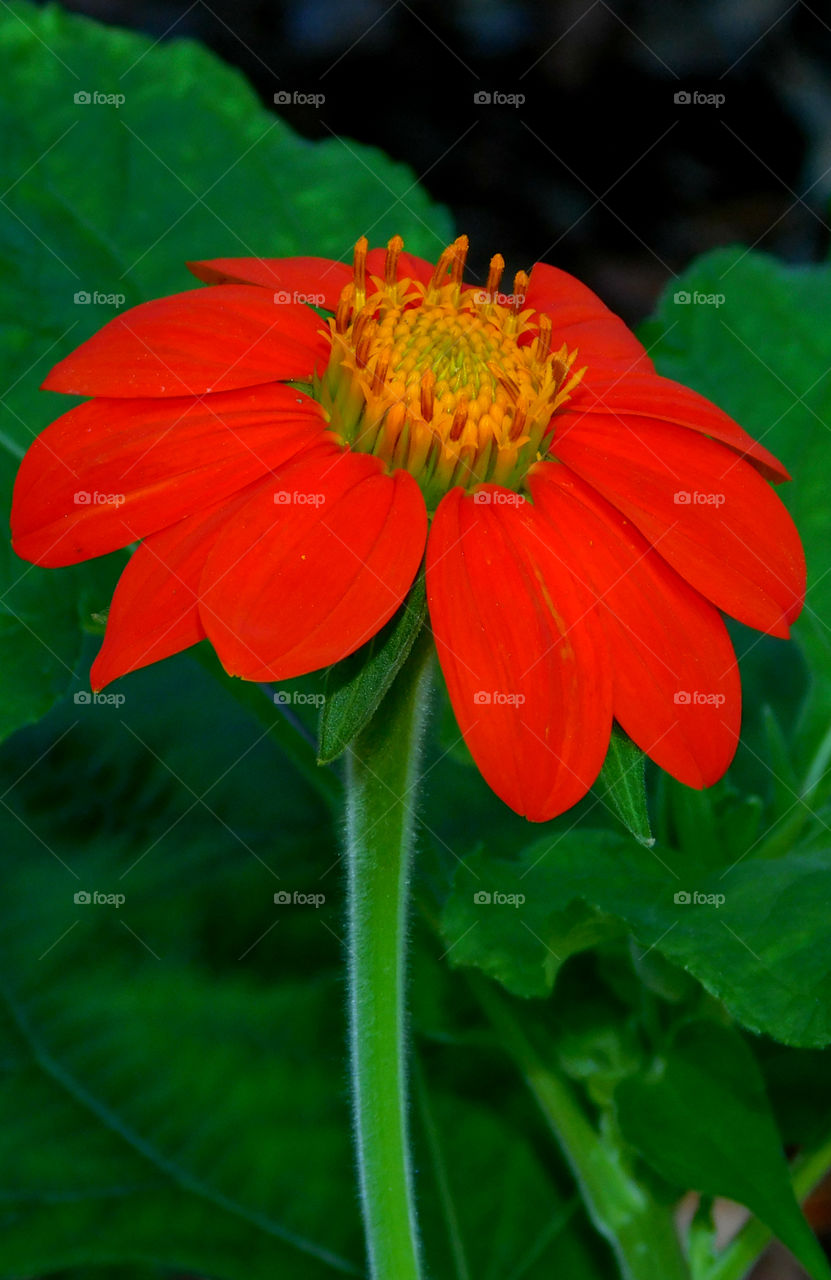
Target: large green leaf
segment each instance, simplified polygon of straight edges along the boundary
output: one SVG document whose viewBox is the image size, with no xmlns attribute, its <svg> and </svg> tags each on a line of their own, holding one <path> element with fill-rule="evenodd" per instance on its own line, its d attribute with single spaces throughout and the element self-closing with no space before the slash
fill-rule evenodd
<svg viewBox="0 0 831 1280">
<path fill-rule="evenodd" d="M 793 1194 L 788 1168 L 760 1070 L 753 1055 L 736 1030 L 702 1020 L 683 1025 L 646 1074 L 624 1080 L 616 1091 L 617 1114 L 623 1134 L 664 1178 L 683 1190 L 691 1188 L 710 1196 L 724 1196 L 747 1206 L 785 1243 L 817 1280 L 829 1280 L 831 1269 Z"/>
<path fill-rule="evenodd" d="M 656 948 L 693 975 L 726 1005 L 743 1025 L 794 1045 L 817 1047 L 831 1043 L 831 945 L 827 925 L 831 894 L 831 850 L 825 848 L 798 850 L 776 861 L 748 856 L 732 868 L 658 846 L 650 851 L 608 831 L 576 831 L 545 837 L 527 846 L 515 860 L 498 859 L 480 850 L 465 858 L 444 908 L 442 928 L 452 964 L 476 965 L 519 996 L 543 996 L 551 990 L 560 961 L 569 953 L 592 944 L 621 921 L 631 930 L 642 953 Z"/>
<path fill-rule="evenodd" d="M 0 1275 L 37 1274 L 69 1265 L 152 1261 L 215 1275 L 239 1275 L 243 1257 L 246 1275 L 314 1277 L 360 1273 L 360 1234 L 339 1202 L 351 1168 L 347 1125 L 335 1067 L 316 1051 L 316 1029 L 336 995 L 322 987 L 286 986 L 253 1000 L 245 987 L 171 970 L 148 956 L 146 964 L 126 954 L 133 940 L 124 931 L 121 956 L 117 945 L 107 949 L 110 973 L 86 969 L 79 949 L 90 944 L 80 925 L 76 943 L 60 943 L 60 967 L 72 971 L 60 982 L 50 966 L 45 1004 L 6 997 L 2 1028 L 5 1080 L 1 1107 L 8 1178 L 2 1192 L 5 1220 L 0 1253 Z M 348 1257 L 322 1243 L 325 1204 L 326 1236 L 347 1247 Z M 276 1138 L 270 1145 L 261 1141 L 262 1126 L 268 1124 Z"/>
<path fill-rule="evenodd" d="M 184 656 L 123 681 L 124 705 L 68 704 L 0 747 L 0 844 L 4 904 L 0 919 L 0 1060 L 3 1064 L 0 1278 L 42 1274 L 73 1266 L 120 1276 L 141 1262 L 229 1280 L 271 1275 L 319 1278 L 345 1274 L 337 1260 L 363 1274 L 363 1249 L 349 1125 L 338 835 L 312 786 L 301 783 L 269 736 L 220 684 Z M 412 1108 L 420 1217 L 431 1277 L 545 1280 L 559 1257 L 586 1280 L 605 1278 L 607 1267 L 563 1168 L 538 1151 L 528 1103 L 519 1118 L 511 1113 L 524 1098 L 520 1080 L 482 1081 L 479 1051 L 430 1043 Z M 413 965 L 420 1006 L 449 1008 L 454 984 L 444 965 Z M 76 892 L 124 893 L 124 903 L 75 903 Z M 498 1170 L 489 1181 L 473 1176 L 483 1165 Z"/>
<path fill-rule="evenodd" d="M 502 1114 L 500 1108 L 453 1093 L 434 1092 L 428 1100 L 424 1084 L 416 1084 L 417 1126 L 424 1134 L 418 1147 L 420 1213 L 438 1224 L 443 1218 L 444 1230 L 433 1230 L 425 1252 L 429 1275 L 482 1280 L 546 1280 L 555 1273 L 591 1280 L 605 1280 L 610 1262 L 603 1245 L 588 1233 L 574 1230 L 575 1224 L 584 1227 L 583 1212 L 577 1193 L 565 1196 L 529 1136 Z M 487 1178 L 481 1178 L 481 1169 L 489 1170 Z"/>
<path fill-rule="evenodd" d="M 430 201 L 408 170 L 373 149 L 336 137 L 315 145 L 301 139 L 261 104 L 239 74 L 191 41 L 160 43 L 68 14 L 57 6 L 41 8 L 18 2 L 0 8 L 0 43 L 4 72 L 0 86 L 0 157 L 7 190 L 0 207 L 0 500 L 8 511 L 14 474 L 25 450 L 38 431 L 75 401 L 37 391 L 49 367 L 118 311 L 152 297 L 197 287 L 184 262 L 204 257 L 318 255 L 349 259 L 354 241 L 365 232 L 377 244 L 399 231 L 412 251 L 433 257 L 451 235 L 448 216 Z M 36 718 L 70 686 L 80 648 L 79 612 L 106 610 L 113 585 L 92 570 L 35 572 L 8 553 L 0 581 L 0 733 Z M 75 100 L 77 95 L 123 95 L 122 103 Z M 78 600 L 84 583 L 90 584 L 89 602 Z M 76 294 L 89 295 L 91 302 L 75 303 Z"/>
</svg>

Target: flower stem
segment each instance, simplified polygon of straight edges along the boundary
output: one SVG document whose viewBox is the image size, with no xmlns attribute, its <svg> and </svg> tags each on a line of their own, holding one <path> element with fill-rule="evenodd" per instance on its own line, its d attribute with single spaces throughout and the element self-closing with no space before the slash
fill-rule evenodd
<svg viewBox="0 0 831 1280">
<path fill-rule="evenodd" d="M 422 740 L 429 695 L 432 642 L 426 633 L 420 637 L 378 712 L 347 751 L 348 976 L 352 1093 L 360 1190 L 372 1280 L 418 1280 L 420 1269 L 407 1129 L 407 1078 L 404 1037 L 404 989 L 408 896 L 415 816 L 414 791 L 418 781 Z"/>
<path fill-rule="evenodd" d="M 539 1055 L 510 1003 L 494 985 L 472 973 L 469 979 L 474 992 L 500 1038 L 501 1044 L 521 1071 L 578 1184 L 587 1211 L 596 1229 L 606 1238 L 615 1253 L 623 1280 L 689 1280 L 689 1270 L 684 1260 L 669 1208 L 658 1204 L 646 1189 L 631 1176 L 619 1151 L 594 1130 L 566 1082 Z"/>
</svg>

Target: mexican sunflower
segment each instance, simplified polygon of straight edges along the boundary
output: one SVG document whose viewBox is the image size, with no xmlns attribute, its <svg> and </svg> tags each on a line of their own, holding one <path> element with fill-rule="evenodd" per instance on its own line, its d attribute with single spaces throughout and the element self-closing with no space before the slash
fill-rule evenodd
<svg viewBox="0 0 831 1280">
<path fill-rule="evenodd" d="M 11 518 L 18 554 L 43 566 L 63 566 L 137 543 L 117 586 L 91 679 L 94 688 L 208 638 L 229 674 L 256 681 L 284 680 L 336 663 L 368 641 L 397 612 L 424 560 L 431 630 L 459 727 L 486 781 L 508 805 L 533 820 L 546 820 L 575 804 L 595 781 L 607 751 L 613 719 L 661 767 L 693 788 L 717 781 L 733 757 L 740 725 L 740 683 L 721 611 L 763 632 L 784 638 L 804 599 L 804 559 L 797 531 L 768 482 L 789 478 L 778 461 L 718 407 L 690 389 L 657 375 L 641 343 L 589 289 L 561 270 L 539 263 L 502 293 L 503 258 L 494 256 L 484 288 L 462 283 L 467 243 L 461 236 L 432 264 L 405 253 L 399 236 L 382 251 L 359 241 L 352 266 L 322 258 L 212 260 L 189 264 L 206 287 L 143 303 L 112 320 L 53 369 L 43 387 L 87 398 L 35 439 L 20 468 Z"/>
</svg>

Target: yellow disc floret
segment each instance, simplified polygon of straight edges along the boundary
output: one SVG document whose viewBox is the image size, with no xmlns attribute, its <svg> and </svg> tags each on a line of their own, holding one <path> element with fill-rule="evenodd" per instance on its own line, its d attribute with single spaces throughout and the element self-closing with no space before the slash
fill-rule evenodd
<svg viewBox="0 0 831 1280">
<path fill-rule="evenodd" d="M 470 490 L 486 480 L 517 490 L 528 468 L 545 453 L 552 416 L 585 372 L 574 368 L 577 352 L 564 345 L 552 352 L 552 325 L 548 316 L 523 308 L 529 278 L 523 271 L 516 274 L 512 296 L 498 292 L 505 263 L 499 254 L 492 259 L 485 289 L 462 288 L 462 276 L 469 242 L 462 236 L 442 253 L 429 284 L 396 277 L 403 242 L 397 235 L 388 244 L 383 278 L 366 274 L 367 240 L 356 245 L 353 281 L 343 290 L 335 317 L 330 321 L 332 352 L 327 368 L 315 381 L 315 395 L 329 415 L 329 428 L 350 448 L 377 455 L 391 468 L 407 468 L 419 482 L 430 510 L 455 485 Z"/>
</svg>

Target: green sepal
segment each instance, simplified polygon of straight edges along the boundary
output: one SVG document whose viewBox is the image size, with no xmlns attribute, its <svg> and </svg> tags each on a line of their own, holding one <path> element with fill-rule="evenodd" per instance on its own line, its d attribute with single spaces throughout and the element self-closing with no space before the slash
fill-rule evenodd
<svg viewBox="0 0 831 1280">
<path fill-rule="evenodd" d="M 327 674 L 324 703 L 320 718 L 319 731 L 318 764 L 327 764 L 339 757 L 350 743 L 363 729 L 373 717 L 410 652 L 427 616 L 426 585 L 422 568 L 408 595 L 392 619 L 365 645 L 355 653 L 331 668 Z"/>
<path fill-rule="evenodd" d="M 645 784 L 645 755 L 638 746 L 615 724 L 613 728 L 608 751 L 600 774 L 595 784 L 595 791 L 603 803 L 619 818 L 630 833 L 645 847 L 650 848 L 655 844 L 649 821 Z"/>
</svg>

